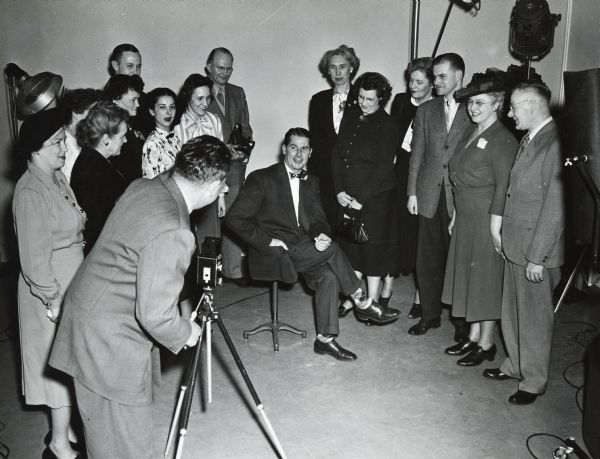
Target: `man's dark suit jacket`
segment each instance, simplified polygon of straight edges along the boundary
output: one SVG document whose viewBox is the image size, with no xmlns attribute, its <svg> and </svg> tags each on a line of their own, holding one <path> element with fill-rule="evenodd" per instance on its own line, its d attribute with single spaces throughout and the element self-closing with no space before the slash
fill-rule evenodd
<svg viewBox="0 0 600 459">
<path fill-rule="evenodd" d="M 189 226 L 189 213 L 185 200 L 174 179 L 164 173 L 152 180 L 140 179 L 128 188 L 111 213 L 94 248 L 80 267 L 65 296 L 62 312 L 49 363 L 53 367 L 70 375 L 81 384 L 100 396 L 124 405 L 145 406 L 152 403 L 153 384 L 160 376 L 160 360 L 155 344 L 159 343 L 174 353 L 178 353 L 190 337 L 191 327 L 189 321 L 181 317 L 177 305 L 185 274 L 195 247 L 195 240 Z"/>
<path fill-rule="evenodd" d="M 128 183 L 120 172 L 105 158 L 97 150 L 87 147 L 83 147 L 73 166 L 70 183 L 79 204 L 85 211 L 87 216 L 84 232 L 85 245 L 84 250 L 85 254 L 90 252 L 118 198 L 122 195 L 126 188 Z"/>
<path fill-rule="evenodd" d="M 407 195 L 417 197 L 418 213 L 427 218 L 432 218 L 437 208 L 441 191 L 441 185 L 445 186 L 446 205 L 450 217 L 454 208 L 453 198 L 447 165 L 455 150 L 457 144 L 466 128 L 472 124 L 467 112 L 465 104 L 461 103 L 457 110 L 449 133 L 446 127 L 444 104 L 444 97 L 439 96 L 420 105 L 417 109 L 413 123 L 413 137 L 411 145 L 411 149 Z"/>
<path fill-rule="evenodd" d="M 236 123 L 240 124 L 244 136 L 252 138 L 253 132 L 249 120 L 249 112 L 245 93 L 242 87 L 227 83 L 225 86 L 225 115 L 221 110 L 214 96 L 207 110 L 217 116 L 220 120 L 222 125 L 223 141 L 228 143 L 232 131 Z M 246 166 L 245 162 L 232 162 L 227 178 L 227 183 L 230 187 L 243 184 Z"/>
<path fill-rule="evenodd" d="M 283 162 L 255 171 L 248 176 L 240 194 L 227 216 L 226 224 L 261 256 L 261 264 L 268 266 L 278 266 L 282 248 L 269 246 L 274 237 L 292 246 L 307 236 L 312 239 L 322 233 L 330 235 L 330 229 L 320 203 L 318 181 L 310 172 L 306 180 L 300 180 L 299 218 L 300 228 L 297 222 L 287 170 Z M 297 277 L 293 266 L 282 266 L 283 273 L 275 272 L 274 276 L 283 274 L 285 282 L 294 282 Z"/>
</svg>

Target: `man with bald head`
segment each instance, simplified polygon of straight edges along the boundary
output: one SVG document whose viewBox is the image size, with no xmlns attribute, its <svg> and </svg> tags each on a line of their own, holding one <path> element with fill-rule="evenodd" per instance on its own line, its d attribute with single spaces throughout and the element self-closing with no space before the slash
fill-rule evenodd
<svg viewBox="0 0 600 459">
<path fill-rule="evenodd" d="M 501 324 L 508 355 L 500 368 L 485 369 L 483 374 L 486 378 L 494 380 L 519 379 L 518 390 L 507 399 L 511 404 L 524 405 L 533 403 L 546 389 L 553 332 L 553 313 L 552 292 L 560 280 L 560 270 L 564 257 L 564 237 L 565 219 L 564 192 L 562 176 L 562 154 L 557 124 L 551 117 L 549 107 L 551 93 L 547 86 L 540 82 L 523 82 L 516 86 L 511 94 L 509 116 L 515 120 L 516 128 L 526 132 L 514 162 L 509 181 L 502 223 L 502 249 L 506 259 L 504 278 Z"/>
<path fill-rule="evenodd" d="M 244 137 L 252 138 L 253 133 L 249 120 L 249 112 L 244 89 L 228 82 L 233 71 L 233 56 L 230 50 L 223 47 L 219 47 L 212 50 L 207 58 L 206 67 L 207 76 L 213 81 L 212 98 L 208 110 L 220 119 L 223 132 L 223 140 L 227 143 L 236 124 L 240 125 Z M 231 280 L 239 285 L 245 283 L 244 274 L 242 268 L 242 250 L 240 246 L 240 240 L 226 227 L 222 239 L 223 273 L 226 282 Z M 243 184 L 249 155 L 231 148 L 233 154 L 231 167 L 226 179 L 229 191 L 225 197 L 226 208 L 229 209 L 235 201 Z"/>
</svg>

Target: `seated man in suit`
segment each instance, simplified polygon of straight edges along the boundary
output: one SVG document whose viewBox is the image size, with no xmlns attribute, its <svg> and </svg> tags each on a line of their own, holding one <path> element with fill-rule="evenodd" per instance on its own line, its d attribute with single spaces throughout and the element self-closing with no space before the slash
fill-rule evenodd
<svg viewBox="0 0 600 459">
<path fill-rule="evenodd" d="M 316 318 L 317 338 L 314 344 L 314 352 L 321 354 L 328 354 L 339 360 L 356 360 L 356 355 L 340 346 L 335 339 L 339 332 L 338 311 L 339 292 L 349 296 L 356 305 L 355 314 L 360 319 L 382 324 L 391 322 L 399 316 L 398 310 L 382 306 L 368 299 L 360 287 L 361 283 L 348 260 L 337 244 L 330 239 L 330 229 L 320 203 L 318 181 L 316 177 L 306 172 L 305 168 L 311 153 L 309 132 L 303 128 L 292 128 L 286 133 L 282 148 L 283 162 L 254 172 L 249 175 L 238 198 L 229 212 L 227 219 L 228 226 L 257 251 L 275 259 L 285 250 L 295 270 L 303 275 L 309 287 L 316 290 Z"/>
<path fill-rule="evenodd" d="M 177 354 L 184 346 L 195 346 L 200 333 L 199 325 L 179 315 L 177 302 L 195 246 L 195 238 L 189 227 L 189 214 L 194 210 L 210 204 L 227 188 L 224 180 L 231 162 L 229 150 L 222 142 L 211 136 L 200 136 L 186 143 L 178 155 L 173 168 L 152 180 L 141 179 L 131 185 L 114 207 L 94 247 L 76 274 L 64 299 L 61 321 L 56 336 L 49 364 L 73 377 L 77 402 L 83 424 L 89 458 L 120 458 L 139 459 L 152 457 L 152 418 L 153 384 L 160 375 L 160 361 L 156 343 Z"/>
</svg>

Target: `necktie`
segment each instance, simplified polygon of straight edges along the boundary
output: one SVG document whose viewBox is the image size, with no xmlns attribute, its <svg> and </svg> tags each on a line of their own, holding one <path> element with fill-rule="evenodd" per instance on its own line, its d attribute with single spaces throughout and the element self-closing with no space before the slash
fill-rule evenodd
<svg viewBox="0 0 600 459">
<path fill-rule="evenodd" d="M 451 117 L 451 110 L 450 101 L 446 100 L 445 101 L 445 118 L 447 130 L 448 131 L 450 130 L 452 122 Z"/>
<path fill-rule="evenodd" d="M 517 160 L 523 152 L 527 146 L 530 140 L 529 133 L 528 133 L 521 139 L 520 146 L 516 156 L 516 159 L 514 160 Z"/>
<path fill-rule="evenodd" d="M 217 95 L 217 99 L 220 104 L 224 106 L 224 99 L 223 94 L 221 90 L 222 89 L 218 89 Z"/>
<path fill-rule="evenodd" d="M 291 178 L 297 178 L 301 180 L 306 180 L 307 178 L 307 171 L 304 169 L 297 173 L 289 172 Z"/>
</svg>

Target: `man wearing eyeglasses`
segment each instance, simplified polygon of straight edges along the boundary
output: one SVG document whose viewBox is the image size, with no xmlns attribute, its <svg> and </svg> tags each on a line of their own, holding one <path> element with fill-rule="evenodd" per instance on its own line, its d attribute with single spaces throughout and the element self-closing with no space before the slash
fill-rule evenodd
<svg viewBox="0 0 600 459">
<path fill-rule="evenodd" d="M 398 319 L 399 311 L 370 301 L 362 290 L 360 281 L 342 250 L 330 237 L 331 231 L 320 202 L 318 179 L 304 169 L 312 152 L 309 132 L 303 128 L 292 128 L 286 133 L 282 147 L 283 161 L 266 168 L 252 172 L 227 217 L 227 225 L 251 247 L 249 264 L 253 276 L 265 279 L 280 279 L 287 283 L 295 283 L 300 272 L 309 287 L 316 291 L 315 306 L 317 338 L 314 343 L 314 353 L 329 355 L 341 361 L 356 360 L 356 355 L 340 346 L 335 338 L 339 333 L 338 305 L 340 291 L 351 299 L 360 311 L 357 316 L 382 325 Z"/>
<path fill-rule="evenodd" d="M 564 229 L 566 223 L 562 174 L 562 154 L 557 124 L 550 115 L 549 105 L 552 92 L 542 82 L 524 82 L 516 86 L 512 93 L 509 116 L 514 119 L 517 129 L 526 131 L 511 171 L 506 197 L 502 228 L 502 248 L 506 259 L 504 277 L 501 325 L 508 355 L 500 368 L 484 369 L 483 376 L 491 380 L 519 379 L 518 390 L 507 399 L 511 404 L 524 405 L 533 403 L 546 389 L 553 330 L 553 313 L 552 294 L 560 279 L 560 270 L 564 257 Z"/>
<path fill-rule="evenodd" d="M 213 81 L 212 100 L 207 110 L 220 118 L 222 126 L 223 140 L 227 143 L 236 124 L 240 125 L 243 135 L 248 138 L 252 138 L 253 133 L 249 120 L 249 112 L 244 88 L 228 83 L 233 71 L 233 55 L 227 48 L 219 47 L 212 50 L 207 58 L 206 67 L 207 76 Z M 231 281 L 239 285 L 245 285 L 245 281 L 242 269 L 242 250 L 239 244 L 239 240 L 225 227 L 222 239 L 223 273 L 226 282 Z M 237 198 L 244 180 L 248 156 L 243 152 L 230 148 L 232 152 L 232 164 L 226 180 L 229 190 L 225 197 L 226 208 L 229 209 Z"/>
</svg>

